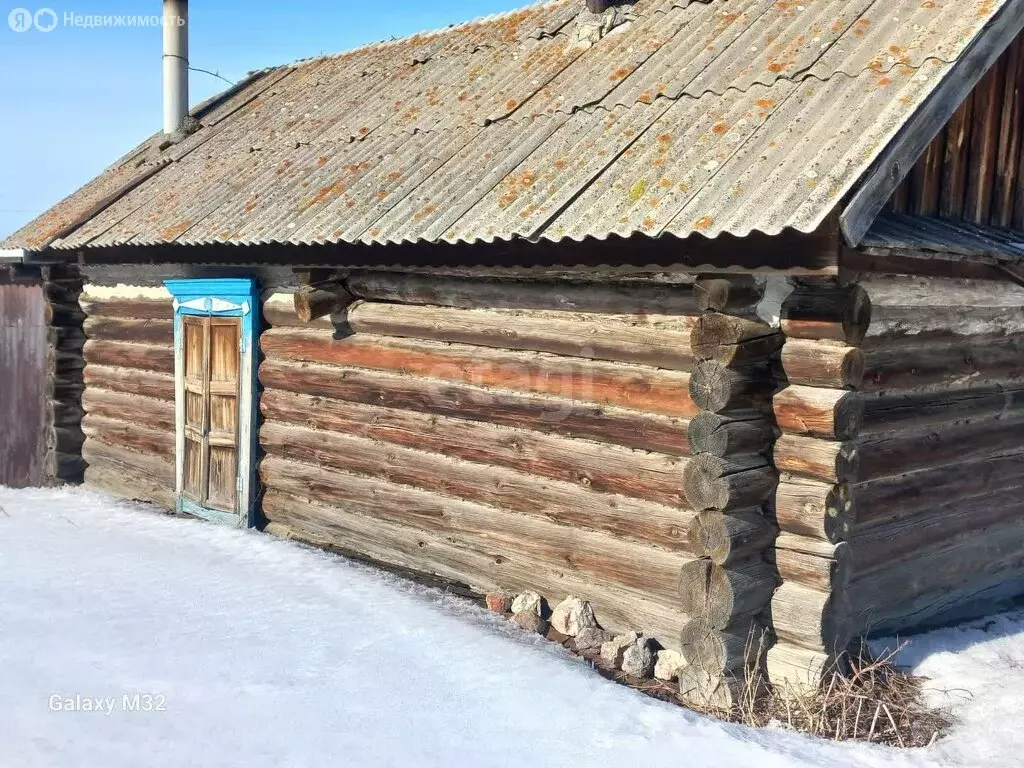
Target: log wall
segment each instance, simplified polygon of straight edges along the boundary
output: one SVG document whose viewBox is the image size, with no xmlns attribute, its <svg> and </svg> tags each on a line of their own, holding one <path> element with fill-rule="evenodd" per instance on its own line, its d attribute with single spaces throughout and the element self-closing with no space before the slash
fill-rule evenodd
<svg viewBox="0 0 1024 768">
<path fill-rule="evenodd" d="M 84 317 L 79 302 L 83 281 L 77 268 L 69 266 L 41 267 L 45 303 L 44 312 L 47 325 L 46 384 L 46 413 L 44 435 L 45 451 L 44 474 L 48 482 L 67 483 L 82 483 L 85 464 L 81 455 L 84 438 L 81 422 L 83 413 L 82 402 L 84 387 L 83 375 Z"/>
<path fill-rule="evenodd" d="M 773 681 L 811 682 L 859 635 L 911 630 L 967 614 L 987 600 L 1024 590 L 1024 501 L 1020 500 L 1024 466 L 1024 289 L 1010 283 L 874 274 L 849 285 L 801 282 L 783 305 L 782 327 L 787 337 L 781 360 L 788 386 L 774 398 L 775 415 L 782 434 L 774 446 L 774 461 L 782 476 L 775 501 L 779 534 L 774 557 L 783 583 L 772 600 L 772 622 L 779 641 L 769 653 L 769 672 Z"/>
<path fill-rule="evenodd" d="M 85 482 L 125 498 L 148 501 L 171 511 L 175 508 L 174 450 L 175 418 L 173 311 L 171 296 L 162 288 L 146 288 L 120 285 L 114 288 L 88 285 L 81 296 L 81 308 L 84 313 L 84 360 L 81 428 L 85 438 L 80 453 L 86 463 Z"/>
<path fill-rule="evenodd" d="M 703 412 L 693 381 L 715 376 L 714 353 L 695 349 L 703 313 L 693 283 L 505 281 L 405 274 L 359 273 L 345 279 L 349 301 L 335 302 L 315 287 L 300 294 L 292 311 L 289 295 L 266 302 L 261 378 L 263 510 L 270 528 L 468 585 L 477 590 L 535 590 L 552 602 L 572 593 L 591 601 L 604 627 L 643 630 L 666 647 L 680 649 L 680 632 L 704 610 L 679 588 L 683 570 L 711 560 L 755 581 L 763 574 L 749 567 L 763 541 L 764 522 L 753 512 L 770 493 L 766 451 L 771 433 L 763 421 L 770 397 L 761 392 L 761 414 L 700 431 L 712 460 L 738 453 L 737 458 L 701 469 L 713 501 L 699 517 L 683 491 L 694 460 L 690 424 Z M 717 633 L 768 601 L 761 584 L 753 601 L 740 583 L 720 590 L 736 603 L 715 613 L 711 628 Z M 750 388 L 745 381 L 708 390 L 729 402 L 709 415 L 735 412 L 733 397 Z M 747 324 L 722 330 L 721 346 L 747 343 Z M 749 307 L 755 292 L 751 284 L 733 301 Z M 732 531 L 733 524 L 759 531 L 754 536 Z M 722 494 L 735 498 L 722 507 L 715 499 Z"/>
</svg>

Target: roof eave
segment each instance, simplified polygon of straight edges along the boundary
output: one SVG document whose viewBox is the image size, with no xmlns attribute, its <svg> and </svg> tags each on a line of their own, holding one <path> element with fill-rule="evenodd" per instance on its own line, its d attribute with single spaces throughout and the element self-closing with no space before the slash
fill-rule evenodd
<svg viewBox="0 0 1024 768">
<path fill-rule="evenodd" d="M 960 57 L 950 74 L 942 80 L 923 105 L 901 128 L 865 176 L 840 216 L 840 227 L 846 243 L 852 247 L 858 246 L 887 202 L 918 159 L 974 88 L 1024 28 L 1024 0 L 1009 0 L 996 14 Z"/>
</svg>

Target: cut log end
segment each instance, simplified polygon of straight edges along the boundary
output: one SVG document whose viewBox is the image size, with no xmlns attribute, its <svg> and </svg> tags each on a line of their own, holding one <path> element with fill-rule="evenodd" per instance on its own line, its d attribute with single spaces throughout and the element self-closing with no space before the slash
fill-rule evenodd
<svg viewBox="0 0 1024 768">
<path fill-rule="evenodd" d="M 699 409 L 715 413 L 736 412 L 758 412 L 770 407 L 771 395 L 775 383 L 766 371 L 755 369 L 751 370 L 733 369 L 717 361 L 709 360 L 698 364 L 692 374 L 689 385 L 690 397 Z"/>
<path fill-rule="evenodd" d="M 776 495 L 776 522 L 782 531 L 835 543 L 846 540 L 852 532 L 856 518 L 856 509 L 849 486 L 842 484 L 836 485 L 808 479 L 792 477 L 783 479 L 780 483 Z"/>
<path fill-rule="evenodd" d="M 863 399 L 855 394 L 841 390 L 792 385 L 774 395 L 773 406 L 777 424 L 782 431 L 792 434 L 848 440 L 857 436 L 863 426 L 865 407 Z"/>
<path fill-rule="evenodd" d="M 749 275 L 738 275 L 727 278 L 715 277 L 699 277 L 694 284 L 694 296 L 698 310 L 702 312 L 712 311 L 721 312 L 742 310 L 756 305 L 763 295 L 763 283 L 759 283 L 756 277 Z"/>
<path fill-rule="evenodd" d="M 700 617 L 687 621 L 680 633 L 680 646 L 682 654 L 688 665 L 714 676 L 720 676 L 752 666 L 762 652 L 765 641 L 764 630 L 757 625 L 750 616 L 738 618 L 723 630 L 714 629 L 706 618 Z"/>
<path fill-rule="evenodd" d="M 783 340 L 780 334 L 763 322 L 716 313 L 709 313 L 701 316 L 691 332 L 690 338 L 691 348 L 698 360 L 715 360 L 727 364 L 735 364 L 766 359 L 775 353 L 781 345 Z"/>
<path fill-rule="evenodd" d="M 775 536 L 775 528 L 758 511 L 733 513 L 727 515 L 717 512 L 706 511 L 699 513 L 689 527 L 689 544 L 693 553 L 701 557 L 706 557 L 718 566 L 746 559 L 759 553 L 769 546 Z"/>
<path fill-rule="evenodd" d="M 683 489 L 688 502 L 695 511 L 714 510 L 720 511 L 746 509 L 759 506 L 769 498 L 777 486 L 777 473 L 759 456 L 741 457 L 731 460 L 718 458 L 704 453 L 688 462 L 683 474 Z"/>
<path fill-rule="evenodd" d="M 322 317 L 343 311 L 353 300 L 352 296 L 339 284 L 325 284 L 321 286 L 308 286 L 295 293 L 293 298 L 295 312 L 300 321 L 307 323 Z"/>
<path fill-rule="evenodd" d="M 679 592 L 683 611 L 689 615 L 704 618 L 713 629 L 723 630 L 731 624 L 737 616 L 754 613 L 767 606 L 777 582 L 774 569 L 758 558 L 724 568 L 717 566 L 707 560 L 695 560 L 684 565 L 680 571 Z"/>
<path fill-rule="evenodd" d="M 782 308 L 782 329 L 789 338 L 828 339 L 844 342 L 853 346 L 861 344 L 871 323 L 872 308 L 870 298 L 861 286 L 845 286 L 810 284 L 798 288 L 785 301 Z"/>
</svg>

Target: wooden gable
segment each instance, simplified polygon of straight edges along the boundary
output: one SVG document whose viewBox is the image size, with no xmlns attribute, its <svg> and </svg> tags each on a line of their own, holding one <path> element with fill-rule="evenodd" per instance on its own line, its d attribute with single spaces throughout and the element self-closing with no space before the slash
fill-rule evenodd
<svg viewBox="0 0 1024 768">
<path fill-rule="evenodd" d="M 1022 229 L 1024 225 L 1024 156 L 1022 149 L 1024 101 L 1021 88 L 1024 83 L 1024 38 L 1018 37 L 989 70 L 928 147 L 890 199 L 886 211 L 940 217 L 995 227 Z"/>
</svg>

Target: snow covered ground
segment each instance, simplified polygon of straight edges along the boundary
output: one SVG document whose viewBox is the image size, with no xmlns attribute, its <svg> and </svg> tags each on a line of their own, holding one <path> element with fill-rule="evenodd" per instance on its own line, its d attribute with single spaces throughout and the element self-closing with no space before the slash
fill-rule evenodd
<svg viewBox="0 0 1024 768">
<path fill-rule="evenodd" d="M 608 682 L 560 647 L 510 628 L 505 622 L 464 601 L 289 542 L 154 513 L 85 491 L 14 491 L 0 488 L 0 765 L 18 768 L 33 766 L 385 766 L 652 766 L 863 767 L 1020 765 L 1024 749 L 1020 725 L 1024 704 L 1024 612 L 917 638 L 906 655 L 937 689 L 962 689 L 947 695 L 962 721 L 952 736 L 927 750 L 903 752 L 862 745 L 836 745 L 781 731 L 757 731 L 712 721 Z M 112 712 L 66 710 L 66 700 L 83 710 L 87 699 L 110 699 Z M 136 693 L 153 711 L 126 711 Z"/>
</svg>

